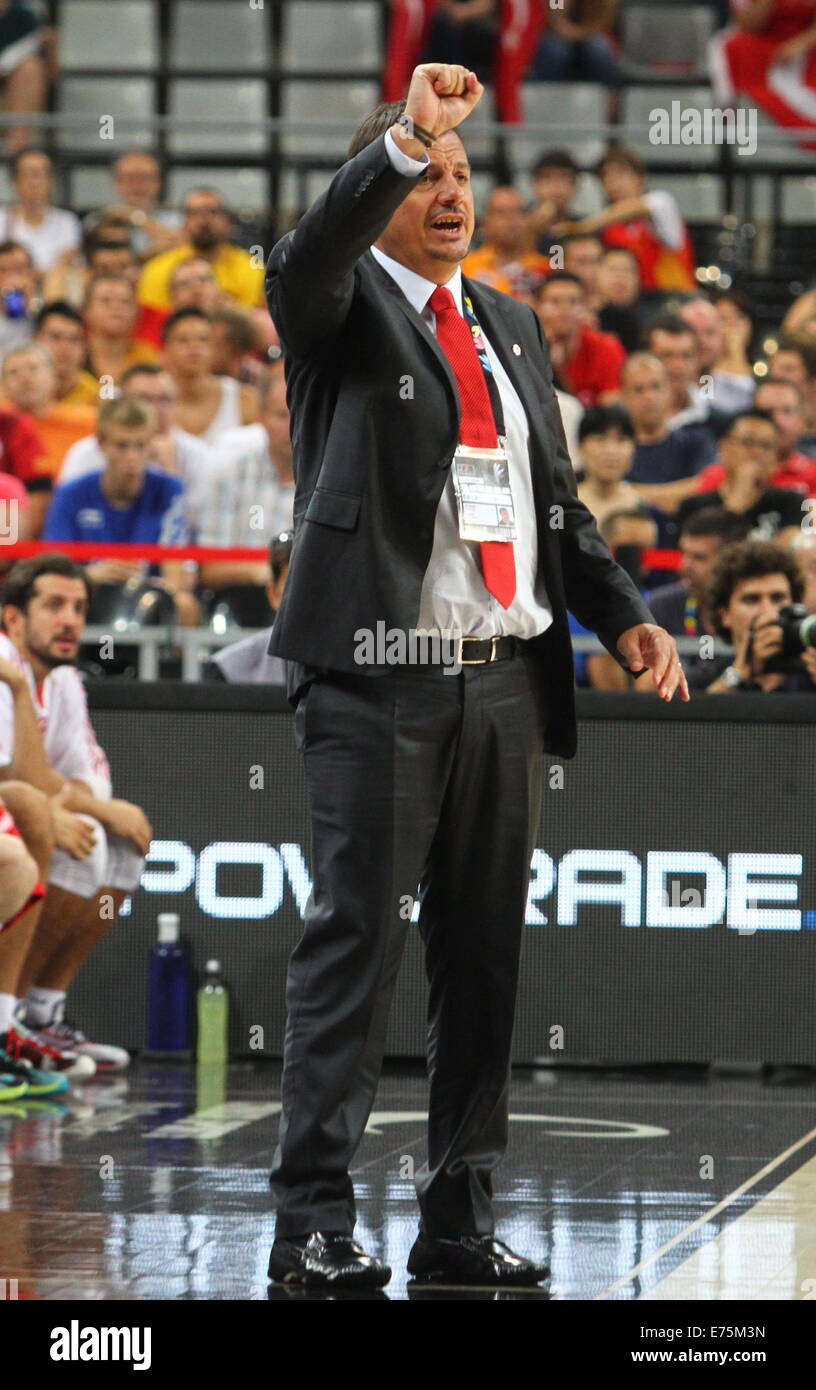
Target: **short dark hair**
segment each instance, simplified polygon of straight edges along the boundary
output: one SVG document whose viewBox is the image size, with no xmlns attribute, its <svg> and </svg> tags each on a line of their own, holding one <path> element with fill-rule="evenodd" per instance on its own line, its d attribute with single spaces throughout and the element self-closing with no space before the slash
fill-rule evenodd
<svg viewBox="0 0 816 1390">
<path fill-rule="evenodd" d="M 609 538 L 614 530 L 616 523 L 620 520 L 644 520 L 654 523 L 654 517 L 645 504 L 644 504 L 637 506 L 620 508 L 608 513 L 600 524 L 599 529 L 601 535 L 609 544 Z"/>
<path fill-rule="evenodd" d="M 735 428 L 742 420 L 760 420 L 771 424 L 776 431 L 778 428 L 771 412 L 757 407 L 752 408 L 741 411 L 729 418 L 725 426 L 722 437 L 726 438 L 733 434 Z"/>
<path fill-rule="evenodd" d="M 291 532 L 281 532 L 270 540 L 268 553 L 269 563 L 273 578 L 276 583 L 280 579 L 283 566 L 289 563 L 293 541 Z"/>
<path fill-rule="evenodd" d="M 26 256 L 32 269 L 34 268 L 34 262 L 30 251 L 22 244 L 12 239 L 7 239 L 0 242 L 0 256 L 6 255 L 12 252 L 18 251 L 22 251 Z"/>
<path fill-rule="evenodd" d="M 598 162 L 597 169 L 597 175 L 602 176 L 605 167 L 610 164 L 617 164 L 628 168 L 633 172 L 642 177 L 646 176 L 646 166 L 635 151 L 621 144 L 614 144 L 609 146 Z"/>
<path fill-rule="evenodd" d="M 586 293 L 585 286 L 579 277 L 572 272 L 564 270 L 557 270 L 550 274 L 547 278 L 543 280 L 538 288 L 538 297 L 540 298 L 547 287 L 555 283 L 564 282 L 572 283 L 578 286 L 582 293 Z"/>
<path fill-rule="evenodd" d="M 53 300 L 43 304 L 39 310 L 34 320 L 35 333 L 39 333 L 49 317 L 56 316 L 70 320 L 84 328 L 82 316 L 74 305 L 65 300 Z"/>
<path fill-rule="evenodd" d="M 588 407 L 581 419 L 578 430 L 578 439 L 580 443 L 588 436 L 606 434 L 614 429 L 628 438 L 634 439 L 634 428 L 628 412 L 624 407 L 618 404 L 607 404 Z"/>
<path fill-rule="evenodd" d="M 254 324 L 246 311 L 233 305 L 223 305 L 213 309 L 210 315 L 210 322 L 224 325 L 226 342 L 233 348 L 244 353 L 250 353 L 255 348 L 256 338 Z"/>
<path fill-rule="evenodd" d="M 680 527 L 680 539 L 685 535 L 699 537 L 717 537 L 725 544 L 742 540 L 747 537 L 750 527 L 744 516 L 731 512 L 719 506 L 712 505 L 703 507 L 689 515 Z"/>
<path fill-rule="evenodd" d="M 644 345 L 649 347 L 653 333 L 660 331 L 673 336 L 690 335 L 694 338 L 695 342 L 699 342 L 698 334 L 694 328 L 677 314 L 665 313 L 659 315 L 648 323 L 644 332 Z"/>
<path fill-rule="evenodd" d="M 207 311 L 195 306 L 187 306 L 179 309 L 170 314 L 162 326 L 161 335 L 162 343 L 166 344 L 173 330 L 178 324 L 186 319 L 198 319 L 210 324 L 212 321 L 211 316 Z"/>
<path fill-rule="evenodd" d="M 160 362 L 153 361 L 135 362 L 124 371 L 119 379 L 120 390 L 125 393 L 132 378 L 137 375 L 146 375 L 157 376 L 168 372 L 168 368 Z"/>
<path fill-rule="evenodd" d="M 568 151 L 560 149 L 546 150 L 539 155 L 532 167 L 530 175 L 534 178 L 548 170 L 553 169 L 571 173 L 577 178 L 580 172 L 580 168 L 574 158 Z"/>
<path fill-rule="evenodd" d="M 777 351 L 795 352 L 800 356 L 809 377 L 816 377 L 816 343 L 809 339 L 795 334 L 790 334 L 782 337 L 779 341 Z"/>
<path fill-rule="evenodd" d="M 399 119 L 405 112 L 407 102 L 403 99 L 397 102 L 381 103 L 363 119 L 352 136 L 347 152 L 346 161 L 350 160 L 375 140 L 386 133 Z M 459 133 L 458 127 L 452 127 L 446 134 Z"/>
<path fill-rule="evenodd" d="M 53 172 L 53 161 L 47 151 L 41 147 L 32 144 L 23 147 L 16 151 L 9 159 L 12 177 L 14 179 L 18 175 L 19 166 L 23 159 L 31 155 L 42 155 L 47 159 Z"/>
<path fill-rule="evenodd" d="M 728 641 L 731 632 L 720 620 L 720 610 L 727 608 L 736 587 L 745 581 L 778 573 L 785 575 L 789 581 L 793 603 L 801 601 L 804 585 L 795 557 L 788 548 L 771 541 L 750 539 L 727 545 L 717 559 L 708 589 L 707 598 L 708 610 L 717 635 Z"/>
<path fill-rule="evenodd" d="M 44 575 L 53 574 L 72 579 L 80 579 L 84 584 L 89 603 L 92 595 L 92 587 L 84 567 L 61 552 L 43 552 L 16 562 L 0 584 L 0 615 L 4 606 L 11 605 L 25 612 L 34 593 L 37 579 Z"/>
<path fill-rule="evenodd" d="M 589 231 L 583 232 L 574 232 L 561 238 L 561 245 L 565 250 L 574 243 L 590 241 L 596 242 L 602 249 L 605 249 L 602 239 L 597 233 Z"/>
<path fill-rule="evenodd" d="M 754 389 L 753 400 L 755 403 L 758 392 L 768 386 L 782 386 L 794 392 L 800 407 L 803 401 L 803 391 L 797 383 L 782 377 L 773 376 L 757 379 Z"/>
<path fill-rule="evenodd" d="M 640 262 L 636 254 L 631 247 L 622 245 L 604 245 L 604 258 L 612 254 L 623 254 L 629 257 L 640 274 Z"/>
</svg>

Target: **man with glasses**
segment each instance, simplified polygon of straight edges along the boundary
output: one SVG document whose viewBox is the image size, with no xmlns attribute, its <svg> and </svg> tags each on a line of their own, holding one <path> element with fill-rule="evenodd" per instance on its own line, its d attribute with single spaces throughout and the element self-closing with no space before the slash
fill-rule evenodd
<svg viewBox="0 0 816 1390">
<path fill-rule="evenodd" d="M 769 486 L 769 480 L 776 467 L 779 448 L 779 428 L 769 412 L 755 408 L 737 415 L 731 421 L 721 441 L 720 460 L 726 473 L 720 488 L 686 498 L 676 512 L 676 524 L 680 532 L 688 517 L 703 507 L 721 507 L 743 518 L 749 525 L 751 534 L 758 539 L 774 539 L 786 544 L 800 529 L 808 502 L 798 492 Z"/>
</svg>

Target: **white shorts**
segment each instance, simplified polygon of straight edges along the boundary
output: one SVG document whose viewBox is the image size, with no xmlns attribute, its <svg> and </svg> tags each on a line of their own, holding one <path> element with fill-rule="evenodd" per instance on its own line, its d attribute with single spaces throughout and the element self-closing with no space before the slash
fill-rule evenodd
<svg viewBox="0 0 816 1390">
<path fill-rule="evenodd" d="M 103 886 L 133 892 L 140 882 L 146 858 L 132 841 L 108 831 L 93 817 L 82 814 L 82 818 L 94 829 L 96 837 L 93 849 L 85 859 L 76 859 L 64 850 L 56 848 L 52 855 L 48 883 L 87 899 L 93 899 Z"/>
</svg>

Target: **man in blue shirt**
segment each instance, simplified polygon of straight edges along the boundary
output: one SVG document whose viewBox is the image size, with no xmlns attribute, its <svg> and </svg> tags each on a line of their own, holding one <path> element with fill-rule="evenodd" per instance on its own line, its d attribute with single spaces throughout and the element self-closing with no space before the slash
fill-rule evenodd
<svg viewBox="0 0 816 1390">
<path fill-rule="evenodd" d="M 151 443 L 158 426 L 154 410 L 145 402 L 125 396 L 101 406 L 98 424 L 99 445 L 106 461 L 104 471 L 88 474 L 55 489 L 42 534 L 43 540 L 157 544 L 173 546 L 186 544 L 190 540 L 183 482 L 158 469 L 147 466 Z M 197 622 L 198 607 L 189 589 L 190 582 L 181 561 L 170 561 L 159 567 L 150 567 L 150 573 L 173 592 L 181 623 Z M 146 569 L 140 560 L 105 559 L 88 565 L 87 572 L 93 581 L 105 583 L 122 583 Z"/>
</svg>

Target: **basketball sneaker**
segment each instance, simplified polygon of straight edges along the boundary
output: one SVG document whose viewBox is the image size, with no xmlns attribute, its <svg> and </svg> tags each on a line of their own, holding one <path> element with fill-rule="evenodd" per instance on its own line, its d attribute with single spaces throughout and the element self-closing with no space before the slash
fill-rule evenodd
<svg viewBox="0 0 816 1390">
<path fill-rule="evenodd" d="M 57 1094 L 68 1090 L 69 1084 L 67 1077 L 62 1073 L 54 1071 L 50 1072 L 39 1071 L 27 1060 L 12 1056 L 2 1047 L 5 1037 L 0 1037 L 0 1071 L 5 1079 L 15 1078 L 26 1083 L 27 1089 L 25 1093 L 28 1097 L 43 1097 Z"/>
<path fill-rule="evenodd" d="M 38 1027 L 37 1036 L 46 1042 L 58 1047 L 64 1047 L 79 1058 L 88 1058 L 94 1062 L 97 1075 L 121 1072 L 130 1065 L 130 1054 L 123 1048 L 111 1045 L 92 1042 L 80 1031 L 64 1020 Z"/>
<path fill-rule="evenodd" d="M 96 1065 L 91 1057 L 78 1055 L 66 1046 L 42 1037 L 39 1031 L 30 1029 L 16 1019 L 5 1036 L 4 1048 L 14 1058 L 30 1061 L 37 1070 L 62 1073 L 71 1080 L 87 1080 L 96 1073 Z"/>
</svg>

